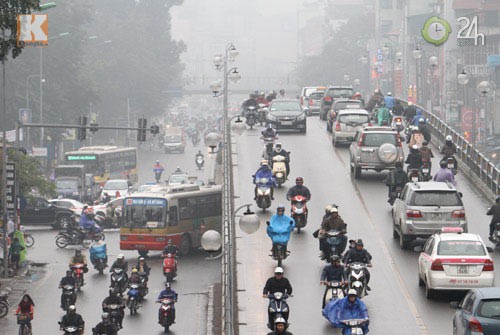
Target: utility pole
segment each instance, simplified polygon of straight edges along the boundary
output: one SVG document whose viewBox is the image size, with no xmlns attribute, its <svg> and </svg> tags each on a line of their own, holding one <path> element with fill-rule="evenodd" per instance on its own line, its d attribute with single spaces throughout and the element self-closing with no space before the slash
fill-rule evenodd
<svg viewBox="0 0 500 335">
<path fill-rule="evenodd" d="M 2 60 L 2 105 L 1 120 L 0 124 L 2 129 L 2 188 L 1 196 L 2 212 L 3 244 L 3 259 L 4 277 L 8 279 L 8 257 L 7 234 L 7 224 L 8 220 L 7 207 L 7 155 L 6 122 L 7 118 L 6 101 L 6 68 L 5 64 L 7 55 Z M 5 39 L 5 30 L 2 28 L 2 38 Z"/>
</svg>

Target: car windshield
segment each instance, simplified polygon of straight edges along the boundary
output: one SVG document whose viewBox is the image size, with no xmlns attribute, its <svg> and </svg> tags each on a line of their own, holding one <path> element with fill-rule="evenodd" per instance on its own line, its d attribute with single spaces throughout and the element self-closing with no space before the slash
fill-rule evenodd
<svg viewBox="0 0 500 335">
<path fill-rule="evenodd" d="M 271 103 L 270 111 L 293 111 L 300 112 L 301 108 L 298 102 L 292 101 L 279 101 Z"/>
<path fill-rule="evenodd" d="M 165 226 L 167 203 L 167 199 L 143 198 L 129 198 L 125 200 L 125 226 L 131 228 L 137 227 L 160 228 Z"/>
<path fill-rule="evenodd" d="M 418 191 L 414 193 L 414 195 L 411 204 L 415 206 L 435 206 L 439 207 L 444 206 L 462 206 L 462 202 L 459 195 L 456 191 Z"/>
<path fill-rule="evenodd" d="M 324 94 L 324 92 L 314 92 L 309 95 L 309 99 L 318 100 L 320 100 Z"/>
<path fill-rule="evenodd" d="M 479 303 L 477 314 L 482 317 L 489 318 L 500 319 L 500 299 L 484 299 Z"/>
<path fill-rule="evenodd" d="M 165 140 L 164 138 L 165 143 L 176 143 L 181 142 L 181 136 L 177 135 L 172 135 L 170 136 L 165 136 Z"/>
<path fill-rule="evenodd" d="M 348 101 L 342 102 L 344 101 L 338 102 L 338 100 L 335 104 L 334 108 L 336 111 L 344 109 L 357 109 L 361 108 L 361 102 L 352 102 Z"/>
<path fill-rule="evenodd" d="M 441 256 L 483 256 L 487 254 L 481 242 L 477 241 L 457 240 L 447 240 L 445 241 L 441 241 L 438 245 L 437 254 Z"/>
<path fill-rule="evenodd" d="M 78 188 L 78 184 L 77 180 L 56 180 L 56 188 L 59 189 L 76 189 Z"/>
<path fill-rule="evenodd" d="M 317 90 L 317 88 L 313 87 L 309 88 L 304 89 L 303 95 L 306 96 L 308 96 Z"/>
<path fill-rule="evenodd" d="M 348 88 L 335 88 L 333 89 L 329 89 L 326 94 L 328 96 L 335 98 L 350 98 L 354 93 L 352 89 Z"/>
<path fill-rule="evenodd" d="M 394 134 L 386 133 L 365 133 L 362 145 L 365 146 L 371 146 L 378 147 L 382 145 L 383 144 L 388 143 L 392 144 L 396 146 L 397 144 L 396 136 Z"/>
<path fill-rule="evenodd" d="M 128 185 L 126 181 L 109 181 L 105 183 L 104 189 L 116 190 L 121 189 L 127 189 L 128 187 Z"/>
<path fill-rule="evenodd" d="M 344 115 L 340 115 L 338 120 L 342 123 L 353 123 L 360 124 L 367 123 L 369 122 L 369 118 L 368 115 L 362 114 L 342 114 Z"/>
</svg>

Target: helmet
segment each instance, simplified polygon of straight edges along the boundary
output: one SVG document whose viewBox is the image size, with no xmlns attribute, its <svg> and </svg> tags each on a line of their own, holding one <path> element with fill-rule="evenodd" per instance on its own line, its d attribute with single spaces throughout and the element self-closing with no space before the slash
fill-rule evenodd
<svg viewBox="0 0 500 335">
<path fill-rule="evenodd" d="M 277 317 L 274 322 L 275 325 L 281 323 L 285 325 L 285 326 L 287 325 L 287 321 L 282 317 Z"/>
<path fill-rule="evenodd" d="M 88 206 L 85 211 L 85 214 L 93 214 L 93 207 L 89 206 Z"/>
<path fill-rule="evenodd" d="M 272 129 L 272 124 L 268 123 L 270 124 L 267 124 L 267 129 Z"/>
<path fill-rule="evenodd" d="M 416 144 L 414 145 L 410 148 L 414 151 L 418 151 L 418 149 L 419 149 L 417 145 Z"/>
<path fill-rule="evenodd" d="M 388 91 L 387 96 L 392 96 L 392 94 L 393 93 L 389 92 Z"/>
<path fill-rule="evenodd" d="M 380 90 L 379 89 L 375 89 L 374 92 L 375 93 L 380 93 Z"/>
<path fill-rule="evenodd" d="M 302 186 L 303 182 L 303 178 L 301 177 L 296 177 L 296 181 L 295 179 L 296 184 L 300 183 Z"/>
<path fill-rule="evenodd" d="M 447 141 L 452 141 L 452 136 L 451 135 L 447 135 L 445 139 Z"/>
<path fill-rule="evenodd" d="M 67 270 L 66 273 L 67 276 L 71 276 L 72 275 L 72 271 L 71 270 Z"/>
<path fill-rule="evenodd" d="M 347 295 L 350 296 L 352 295 L 357 296 L 357 291 L 354 289 L 349 289 Z"/>
<path fill-rule="evenodd" d="M 281 149 L 282 148 L 282 144 L 280 143 L 278 143 L 275 145 L 276 149 L 280 148 Z"/>
<path fill-rule="evenodd" d="M 333 262 L 340 261 L 340 257 L 338 255 L 334 255 L 330 258 L 331 262 Z"/>
<path fill-rule="evenodd" d="M 144 257 L 140 257 L 139 260 L 140 261 L 145 261 Z"/>
<path fill-rule="evenodd" d="M 356 245 L 357 246 L 364 246 L 364 244 L 362 240 L 363 239 L 358 239 L 358 241 L 357 239 L 355 243 Z"/>
<path fill-rule="evenodd" d="M 82 250 L 78 249 L 76 250 L 75 251 L 75 256 L 77 256 L 81 255 L 81 251 Z"/>
<path fill-rule="evenodd" d="M 115 288 L 111 288 L 109 291 L 109 295 L 111 296 L 115 296 L 117 294 L 117 290 L 116 292 Z"/>
<path fill-rule="evenodd" d="M 171 284 L 168 282 L 165 283 L 165 288 L 171 289 L 169 288 L 171 288 Z"/>
<path fill-rule="evenodd" d="M 260 164 L 260 166 L 268 166 L 269 164 L 267 160 L 262 160 Z"/>
<path fill-rule="evenodd" d="M 260 94 L 261 96 L 265 96 L 265 92 L 263 91 L 261 91 Z"/>
<path fill-rule="evenodd" d="M 101 316 L 102 319 L 105 320 L 109 319 L 109 314 L 105 312 L 106 313 L 102 313 Z"/>
<path fill-rule="evenodd" d="M 447 161 L 443 160 L 441 162 L 440 160 L 440 164 L 439 162 L 441 168 L 446 168 L 447 166 Z"/>
<path fill-rule="evenodd" d="M 117 259 L 124 259 L 124 255 L 123 254 L 119 254 L 117 257 Z"/>
<path fill-rule="evenodd" d="M 167 242 L 167 244 L 171 245 L 173 243 L 171 239 L 170 238 Z"/>
<path fill-rule="evenodd" d="M 327 205 L 325 208 L 325 213 L 330 213 L 330 212 L 332 208 L 332 206 L 331 205 Z"/>
<path fill-rule="evenodd" d="M 271 90 L 267 93 L 270 95 L 274 94 L 274 92 L 275 91 Z"/>
<path fill-rule="evenodd" d="M 410 100 L 410 102 L 408 102 L 408 106 L 413 106 L 413 104 Z"/>
<path fill-rule="evenodd" d="M 338 213 L 338 208 L 334 206 L 331 206 L 330 213 Z"/>
<path fill-rule="evenodd" d="M 420 125 L 420 123 L 425 123 L 425 119 L 422 117 L 421 119 L 420 117 L 418 121 Z"/>
<path fill-rule="evenodd" d="M 282 204 L 281 204 L 277 206 L 277 211 L 285 211 L 285 206 Z"/>
<path fill-rule="evenodd" d="M 68 312 L 71 313 L 76 313 L 76 309 L 75 305 L 70 305 L 68 308 Z"/>
<path fill-rule="evenodd" d="M 276 267 L 274 272 L 275 274 L 278 273 L 283 274 L 284 272 L 283 268 L 281 267 Z"/>
<path fill-rule="evenodd" d="M 498 196 L 497 195 L 496 200 L 497 203 L 500 202 L 500 196 Z"/>
<path fill-rule="evenodd" d="M 138 273 L 138 270 L 135 268 L 133 268 L 132 271 L 132 273 Z"/>
<path fill-rule="evenodd" d="M 285 94 L 285 90 L 284 89 L 280 89 L 280 94 L 283 94 L 281 95 Z"/>
<path fill-rule="evenodd" d="M 251 98 L 251 99 L 255 97 L 253 93 L 251 93 L 250 95 L 249 93 L 249 98 Z"/>
<path fill-rule="evenodd" d="M 428 145 L 428 142 L 424 140 L 422 143 L 423 147 L 424 146 Z"/>
<path fill-rule="evenodd" d="M 158 160 L 156 160 L 156 163 L 160 163 L 160 161 Z"/>
</svg>

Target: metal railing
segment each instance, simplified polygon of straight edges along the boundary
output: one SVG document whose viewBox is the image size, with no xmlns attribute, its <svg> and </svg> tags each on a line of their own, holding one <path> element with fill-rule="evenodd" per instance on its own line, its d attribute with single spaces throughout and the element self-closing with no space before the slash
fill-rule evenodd
<svg viewBox="0 0 500 335">
<path fill-rule="evenodd" d="M 487 188 L 496 196 L 498 193 L 500 182 L 500 170 L 482 153 L 472 146 L 472 144 L 468 141 L 459 133 L 448 125 L 437 116 L 420 106 L 416 105 L 414 106 L 422 110 L 425 118 L 427 118 L 432 129 L 432 133 L 433 139 L 437 139 L 444 144 L 446 136 L 451 135 L 453 140 L 457 148 L 457 153 L 456 158 L 459 160 L 469 168 L 471 173 L 482 181 Z M 400 100 L 405 104 L 408 102 Z"/>
</svg>

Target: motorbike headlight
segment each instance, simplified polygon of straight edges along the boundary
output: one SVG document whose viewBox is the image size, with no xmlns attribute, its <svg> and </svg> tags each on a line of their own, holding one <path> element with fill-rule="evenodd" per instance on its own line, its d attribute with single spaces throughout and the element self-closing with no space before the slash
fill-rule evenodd
<svg viewBox="0 0 500 335">
<path fill-rule="evenodd" d="M 283 310 L 283 312 L 288 312 L 288 307 L 284 307 Z"/>
<path fill-rule="evenodd" d="M 269 312 L 274 312 L 276 311 L 272 308 L 269 308 Z"/>
<path fill-rule="evenodd" d="M 260 195 L 264 195 L 264 191 L 263 190 L 259 188 L 257 192 L 259 196 Z"/>
<path fill-rule="evenodd" d="M 266 189 L 264 193 L 264 195 L 269 195 L 270 193 L 270 189 Z"/>
</svg>

